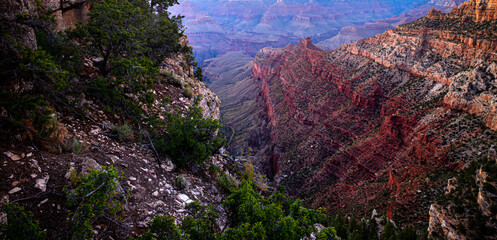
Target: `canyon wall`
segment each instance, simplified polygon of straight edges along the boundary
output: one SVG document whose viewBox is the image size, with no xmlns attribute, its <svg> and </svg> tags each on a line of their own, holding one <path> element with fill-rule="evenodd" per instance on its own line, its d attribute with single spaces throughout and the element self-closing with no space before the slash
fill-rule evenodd
<svg viewBox="0 0 497 240">
<path fill-rule="evenodd" d="M 184 0 L 170 10 L 173 15 L 179 14 L 185 16 L 183 20 L 190 42 L 194 49 L 197 61 L 202 64 L 204 60 L 216 57 L 230 51 L 242 51 L 253 57 L 262 47 L 281 47 L 291 43 L 297 43 L 302 37 L 311 36 L 316 42 L 334 37 L 345 27 L 350 28 L 358 27 L 358 36 L 348 35 L 345 28 L 342 32 L 341 36 L 333 40 L 333 45 L 337 47 L 344 43 L 357 40 L 361 37 L 367 37 L 375 35 L 402 23 L 412 21 L 426 14 L 429 9 L 434 8 L 445 11 L 459 4 L 463 0 L 445 0 L 431 1 L 427 0 L 405 1 L 382 0 L 370 1 L 355 0 L 351 1 L 314 1 L 304 0 L 282 1 L 271 0 L 257 1 Z"/>
<path fill-rule="evenodd" d="M 305 38 L 298 44 L 278 49 L 266 47 L 258 53 L 253 63 L 252 73 L 260 90 L 258 101 L 263 110 L 264 126 L 269 145 L 259 163 L 275 181 L 286 186 L 291 193 L 305 199 L 314 207 L 325 207 L 356 215 L 365 215 L 376 209 L 401 222 L 427 222 L 429 206 L 443 193 L 449 173 L 465 168 L 471 162 L 477 160 L 490 149 L 497 127 L 495 113 L 497 92 L 496 21 L 481 21 L 491 16 L 496 7 L 490 2 L 485 3 L 484 11 L 473 15 L 469 12 L 459 16 L 456 10 L 475 5 L 477 1 L 469 1 L 447 15 L 433 9 L 427 17 L 371 38 L 345 45 L 333 52 L 322 51 L 313 44 L 311 38 Z"/>
<path fill-rule="evenodd" d="M 432 8 L 444 12 L 448 12 L 455 7 L 461 5 L 465 0 L 439 0 L 437 1 L 431 1 L 419 6 L 400 15 L 394 16 L 384 19 L 377 20 L 374 22 L 368 22 L 361 26 L 344 26 L 337 35 L 331 38 L 323 40 L 318 43 L 317 44 L 324 49 L 329 50 L 334 50 L 338 48 L 343 44 L 348 43 L 352 43 L 361 39 L 371 37 L 397 27 L 402 24 L 412 22 L 426 15 Z"/>
</svg>

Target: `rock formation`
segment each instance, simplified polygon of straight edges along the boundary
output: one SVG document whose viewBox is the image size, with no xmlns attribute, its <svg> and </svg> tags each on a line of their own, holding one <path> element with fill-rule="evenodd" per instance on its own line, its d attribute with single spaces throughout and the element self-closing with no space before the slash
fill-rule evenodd
<svg viewBox="0 0 497 240">
<path fill-rule="evenodd" d="M 374 37 L 343 46 L 334 52 L 320 51 L 307 37 L 297 44 L 278 49 L 265 48 L 259 52 L 254 60 L 252 73 L 260 90 L 258 104 L 265 114 L 258 129 L 265 129 L 269 145 L 262 150 L 266 156 L 259 164 L 265 166 L 269 175 L 289 189 L 294 194 L 307 200 L 315 207 L 323 206 L 349 213 L 366 214 L 374 208 L 386 213 L 389 217 L 406 222 L 427 221 L 429 205 L 442 193 L 448 179 L 436 172 L 459 170 L 472 161 L 479 159 L 479 153 L 487 151 L 491 143 L 488 139 L 495 138 L 495 88 L 496 74 L 495 21 L 474 21 L 466 17 L 440 13 L 442 18 L 432 19 L 433 11 L 429 16 Z M 487 16 L 491 13 L 482 12 L 477 16 Z M 462 6 L 473 6 L 474 0 Z M 488 2 L 488 11 L 493 11 L 492 5 Z"/>
<path fill-rule="evenodd" d="M 361 39 L 371 37 L 397 27 L 402 24 L 412 22 L 424 16 L 432 9 L 440 13 L 449 11 L 453 8 L 463 3 L 463 0 L 451 1 L 453 0 L 441 0 L 437 1 L 430 1 L 414 9 L 400 15 L 394 16 L 384 19 L 376 20 L 376 22 L 368 22 L 361 26 L 344 26 L 337 35 L 331 38 L 319 42 L 318 45 L 328 50 L 334 50 L 338 48 L 343 44 L 348 43 L 352 43 Z"/>
<path fill-rule="evenodd" d="M 333 40 L 331 44 L 337 47 L 342 44 L 372 36 L 403 23 L 412 21 L 426 14 L 429 9 L 434 8 L 445 11 L 459 4 L 463 0 L 442 0 L 432 1 L 426 0 L 404 1 L 383 0 L 379 1 L 364 1 L 360 0 L 346 1 L 310 1 L 306 0 L 278 1 L 271 0 L 255 1 L 185 0 L 171 10 L 174 15 L 179 14 L 185 16 L 184 23 L 188 35 L 195 52 L 196 58 L 200 63 L 207 59 L 232 51 L 242 51 L 253 57 L 262 47 L 281 47 L 291 43 L 296 43 L 303 37 L 310 36 L 316 41 L 328 39 L 336 36 L 339 31 L 343 29 L 341 35 Z M 358 27 L 357 35 L 351 34 L 347 29 Z"/>
<path fill-rule="evenodd" d="M 492 21 L 497 19 L 497 1 L 493 0 L 478 0 L 476 1 L 469 1 L 464 4 L 458 8 L 454 8 L 451 12 L 451 15 L 458 17 L 468 17 L 477 22 L 488 21 Z"/>
<path fill-rule="evenodd" d="M 57 23 L 57 30 L 64 30 L 69 28 L 73 28 L 77 22 L 82 22 L 86 20 L 89 8 L 90 8 L 90 4 L 88 0 L 42 0 L 46 2 L 45 5 L 46 6 L 54 11 L 53 14 Z"/>
</svg>

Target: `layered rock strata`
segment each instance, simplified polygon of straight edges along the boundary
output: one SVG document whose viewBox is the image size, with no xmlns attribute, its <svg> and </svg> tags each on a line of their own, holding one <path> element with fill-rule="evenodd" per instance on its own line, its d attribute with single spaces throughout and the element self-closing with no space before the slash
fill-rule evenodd
<svg viewBox="0 0 497 240">
<path fill-rule="evenodd" d="M 263 106 L 270 145 L 266 150 L 269 154 L 262 162 L 272 170 L 267 173 L 297 196 L 307 199 L 315 207 L 323 206 L 349 213 L 365 214 L 375 208 L 387 213 L 389 217 L 408 222 L 426 221 L 429 206 L 443 191 L 447 178 L 437 171 L 454 171 L 479 158 L 478 154 L 488 149 L 497 129 L 495 120 L 496 74 L 495 22 L 474 20 L 451 13 L 440 19 L 427 17 L 377 36 L 344 46 L 333 52 L 320 51 L 308 37 L 296 45 L 289 45 L 281 49 L 265 48 L 258 53 L 253 64 L 253 76 L 258 80 L 260 88 L 259 106 Z M 487 11 L 492 11 L 491 3 L 487 3 Z M 472 5 L 476 1 L 470 1 L 462 6 Z M 480 17 L 491 13 L 479 13 Z"/>
</svg>

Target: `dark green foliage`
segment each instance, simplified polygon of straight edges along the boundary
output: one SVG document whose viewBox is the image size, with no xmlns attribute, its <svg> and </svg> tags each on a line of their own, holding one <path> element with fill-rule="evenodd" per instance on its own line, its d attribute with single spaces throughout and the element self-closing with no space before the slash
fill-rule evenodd
<svg viewBox="0 0 497 240">
<path fill-rule="evenodd" d="M 457 224 L 457 230 L 464 233 L 472 239 L 485 239 L 485 236 L 491 236 L 497 234 L 497 229 L 490 224 L 485 223 L 495 221 L 493 218 L 482 215 L 482 213 L 477 202 L 479 187 L 476 182 L 476 173 L 480 168 L 488 174 L 487 180 L 495 184 L 495 178 L 497 174 L 495 170 L 497 167 L 494 160 L 489 160 L 483 157 L 480 161 L 471 163 L 468 167 L 458 173 L 456 179 L 456 188 L 450 194 L 443 196 L 440 202 L 449 202 L 454 204 L 454 209 L 457 217 L 465 218 L 469 219 L 468 226 L 464 226 L 464 224 Z M 483 189 L 490 192 L 494 190 L 492 185 L 483 183 Z"/>
<path fill-rule="evenodd" d="M 222 171 L 223 170 L 219 167 L 215 165 L 210 165 L 208 169 L 209 176 L 210 175 L 214 177 L 218 177 Z"/>
<path fill-rule="evenodd" d="M 401 240 L 414 240 L 418 239 L 417 236 L 415 228 L 411 226 L 407 226 L 401 230 L 396 237 L 396 239 Z"/>
<path fill-rule="evenodd" d="M 229 216 L 229 221 L 232 226 L 236 226 L 246 222 L 249 223 L 255 223 L 262 220 L 264 214 L 260 205 L 262 198 L 252 187 L 249 183 L 245 182 L 238 190 L 234 190 L 230 196 L 225 200 L 225 204 L 228 210 L 231 214 Z"/>
<path fill-rule="evenodd" d="M 34 50 L 24 47 L 17 46 L 17 48 L 8 50 L 13 53 L 8 60 L 0 61 L 0 77 L 3 79 L 1 85 L 5 86 L 4 90 L 16 88 L 12 85 L 16 85 L 22 89 L 31 85 L 32 90 L 21 93 L 13 92 L 0 92 L 0 108 L 6 109 L 7 117 L 0 117 L 0 127 L 10 134 L 16 133 L 21 133 L 24 139 L 28 138 L 32 141 L 44 136 L 49 136 L 57 120 L 55 110 L 51 107 L 49 102 L 50 98 L 55 92 L 60 90 L 66 86 L 69 73 L 62 69 L 52 56 L 40 48 Z"/>
<path fill-rule="evenodd" d="M 319 222 L 319 219 L 324 219 L 324 215 L 320 211 L 303 208 L 301 200 L 296 200 L 286 197 L 282 197 L 280 192 L 276 192 L 276 196 L 265 199 L 258 193 L 253 190 L 253 183 L 245 181 L 238 190 L 233 190 L 231 195 L 225 201 L 226 208 L 228 209 L 230 226 L 233 228 L 238 228 L 244 224 L 248 223 L 254 226 L 260 223 L 264 226 L 266 235 L 268 239 L 300 239 L 316 230 L 312 224 Z M 248 226 L 243 227 L 248 229 Z"/>
<path fill-rule="evenodd" d="M 260 222 L 253 224 L 245 223 L 235 228 L 229 228 L 225 234 L 224 235 L 224 239 L 229 240 L 263 240 L 267 239 L 266 233 L 264 228 L 262 222 Z"/>
<path fill-rule="evenodd" d="M 94 63 L 98 68 L 101 77 L 94 78 L 87 90 L 104 105 L 109 107 L 117 113 L 123 113 L 129 118 L 136 121 L 145 117 L 141 106 L 152 104 L 156 98 L 150 91 L 153 87 L 153 82 L 158 79 L 159 66 L 166 56 L 175 53 L 182 53 L 191 54 L 190 48 L 181 46 L 180 41 L 182 33 L 181 17 L 170 17 L 167 13 L 167 7 L 177 1 L 154 1 L 150 5 L 148 1 L 139 0 L 101 0 L 94 3 L 88 15 L 88 24 L 79 24 L 75 30 L 68 32 L 68 36 L 77 39 L 82 43 L 86 54 L 92 57 Z"/>
<path fill-rule="evenodd" d="M 181 175 L 180 175 L 174 179 L 174 185 L 180 190 L 182 190 L 188 187 L 188 183 L 186 179 Z"/>
<path fill-rule="evenodd" d="M 333 240 L 337 239 L 336 230 L 332 227 L 329 227 L 322 229 L 319 234 L 318 234 L 316 239 L 319 240 Z"/>
<path fill-rule="evenodd" d="M 202 205 L 196 201 L 187 205 L 190 214 L 185 218 L 180 227 L 183 232 L 183 236 L 193 240 L 202 239 L 225 239 L 229 240 L 233 239 L 242 239 L 250 240 L 252 239 L 297 240 L 310 235 L 315 229 L 313 224 L 324 218 L 324 214 L 319 211 L 304 208 L 301 201 L 292 199 L 287 196 L 281 196 L 282 192 L 277 192 L 277 196 L 266 199 L 253 189 L 253 183 L 245 181 L 239 189 L 234 189 L 232 193 L 225 201 L 225 206 L 228 212 L 229 228 L 222 232 L 218 228 L 216 222 L 218 215 L 215 209 L 211 206 Z M 334 228 L 326 230 L 324 236 L 329 236 L 334 233 Z"/>
<path fill-rule="evenodd" d="M 0 94 L 0 107 L 7 109 L 8 114 L 7 118 L 2 118 L 2 120 L 10 132 L 26 133 L 32 140 L 34 136 L 42 134 L 47 134 L 46 130 L 48 129 L 50 125 L 53 125 L 55 112 L 49 105 L 48 100 L 47 102 L 43 96 L 36 96 L 24 95 L 21 97 L 16 97 L 9 93 Z"/>
<path fill-rule="evenodd" d="M 153 60 L 156 64 L 160 64 L 165 58 L 173 53 L 181 52 L 191 56 L 192 53 L 191 48 L 187 46 L 183 46 L 180 44 L 180 40 L 183 36 L 182 24 L 180 16 L 168 17 L 168 15 L 155 15 L 153 14 L 149 16 L 149 21 L 151 24 L 147 26 L 146 32 L 147 42 L 147 49 L 146 53 L 149 58 Z"/>
<path fill-rule="evenodd" d="M 150 4 L 152 9 L 153 9 L 162 15 L 168 14 L 167 9 L 175 4 L 179 4 L 177 0 L 151 0 Z"/>
<path fill-rule="evenodd" d="M 347 237 L 349 231 L 347 225 L 348 227 L 348 220 L 344 218 L 341 214 L 337 214 L 335 218 L 332 223 L 333 227 L 334 225 L 337 232 L 337 235 L 344 239 L 348 239 Z M 376 234 L 376 231 L 375 232 Z"/>
<path fill-rule="evenodd" d="M 126 0 L 122 1 L 114 0 L 103 0 L 94 2 L 91 10 L 88 14 L 88 20 L 87 24 L 79 24 L 75 30 L 70 35 L 81 38 L 81 42 L 87 44 L 86 48 L 89 54 L 102 58 L 97 63 L 100 72 L 103 76 L 107 76 L 115 67 L 119 68 L 119 60 L 128 60 L 123 56 L 132 57 L 139 56 L 144 50 L 146 41 L 144 25 L 146 24 L 144 13 L 145 9 L 143 9 Z M 126 74 L 125 71 L 120 74 Z"/>
<path fill-rule="evenodd" d="M 33 214 L 24 210 L 24 208 L 15 203 L 6 204 L 2 210 L 7 214 L 7 224 L 0 224 L 0 239 L 13 240 L 21 240 L 28 239 L 37 240 L 46 239 L 46 234 L 40 227 L 38 222 L 33 219 Z"/>
<path fill-rule="evenodd" d="M 358 220 L 353 217 L 349 218 L 346 218 L 338 214 L 333 218 L 328 218 L 329 225 L 334 227 L 336 230 L 336 236 L 341 239 L 354 240 L 378 240 L 379 230 L 377 223 L 377 219 L 362 220 Z M 381 239 L 406 240 L 426 239 L 427 232 L 425 227 L 418 229 L 420 232 L 419 236 L 414 227 L 410 226 L 406 226 L 405 228 L 396 230 L 393 224 L 389 220 L 384 217 L 380 222 L 380 224 L 384 225 L 381 235 Z"/>
<path fill-rule="evenodd" d="M 217 183 L 221 190 L 222 190 L 226 193 L 231 193 L 231 191 L 236 190 L 238 186 L 235 180 L 231 178 L 228 174 L 224 173 L 217 179 Z"/>
<path fill-rule="evenodd" d="M 182 223 L 181 228 L 192 240 L 213 240 L 218 239 L 219 235 L 219 230 L 216 223 L 216 219 L 218 218 L 218 214 L 213 206 L 210 205 L 206 206 L 201 204 L 197 201 L 194 201 L 186 206 L 186 208 L 189 212 L 189 215 L 184 219 Z"/>
<path fill-rule="evenodd" d="M 204 119 L 200 107 L 192 107 L 186 112 L 184 117 L 179 114 L 168 114 L 167 130 L 168 132 L 165 137 L 155 142 L 155 147 L 160 154 L 167 154 L 172 157 L 175 164 L 180 168 L 184 168 L 196 164 L 200 164 L 207 160 L 212 154 L 224 145 L 225 140 L 217 136 L 216 132 L 221 126 L 216 119 Z"/>
<path fill-rule="evenodd" d="M 120 142 L 121 141 L 129 141 L 133 139 L 134 137 L 134 132 L 131 126 L 126 122 L 122 125 L 119 125 L 113 126 L 112 130 L 116 135 Z"/>
<path fill-rule="evenodd" d="M 171 73 L 167 72 L 164 72 L 160 74 L 163 75 L 166 81 L 170 84 L 176 87 L 181 87 L 182 85 L 182 83 L 180 79 L 174 77 Z"/>
<path fill-rule="evenodd" d="M 378 229 L 375 219 L 358 221 L 354 218 L 344 218 L 339 214 L 334 217 L 327 216 L 320 211 L 304 208 L 301 201 L 290 197 L 284 193 L 284 188 L 280 188 L 269 196 L 265 197 L 254 190 L 254 183 L 244 180 L 239 189 L 232 189 L 231 193 L 224 202 L 228 217 L 228 228 L 221 232 L 216 225 L 217 211 L 211 206 L 204 206 L 198 202 L 194 202 L 188 205 L 189 214 L 183 222 L 180 228 L 185 239 L 204 239 L 245 240 L 266 239 L 283 240 L 302 239 L 317 231 L 313 224 L 319 223 L 325 226 L 317 235 L 317 239 L 324 240 L 346 239 L 363 240 L 378 239 Z M 382 235 L 385 239 L 404 240 L 426 239 L 418 237 L 414 228 L 409 226 L 402 230 L 396 235 L 394 226 L 389 221 L 385 221 L 386 225 Z M 176 229 L 171 225 L 167 225 L 166 229 Z M 340 229 L 340 233 L 335 229 Z"/>
<path fill-rule="evenodd" d="M 364 235 L 368 236 L 368 239 L 375 240 L 379 239 L 378 238 L 378 226 L 376 222 L 377 221 L 370 221 L 369 230 L 368 228 L 368 233 Z"/>
<path fill-rule="evenodd" d="M 182 237 L 181 231 L 175 223 L 175 219 L 171 216 L 155 216 L 150 225 L 148 231 L 139 237 L 138 239 L 143 240 L 176 240 L 187 239 Z"/>
<path fill-rule="evenodd" d="M 4 20 L 0 29 L 0 33 L 2 36 L 2 41 L 0 41 L 0 77 L 2 81 L 1 85 L 6 87 L 11 88 L 13 84 L 18 84 L 19 87 L 24 88 L 28 83 L 33 85 L 33 89 L 39 92 L 51 90 L 60 90 L 67 82 L 69 75 L 69 71 L 62 68 L 61 63 L 69 63 L 70 61 L 60 55 L 55 55 L 51 48 L 56 48 L 60 51 L 66 48 L 59 42 L 53 42 L 50 44 L 45 44 L 38 36 L 43 35 L 38 33 L 50 34 L 52 39 L 55 35 L 48 30 L 50 23 L 45 19 L 41 18 L 45 15 L 32 14 L 32 15 L 20 16 L 16 19 L 10 21 Z M 35 30 L 37 39 L 41 41 L 37 49 L 32 49 L 22 44 L 25 40 L 16 39 L 16 34 L 22 32 L 26 33 L 26 29 L 22 27 L 25 23 Z M 72 57 L 71 53 L 66 52 L 66 57 Z M 43 49 L 46 47 L 51 47 L 48 49 Z"/>
<path fill-rule="evenodd" d="M 56 62 L 54 57 L 42 49 L 40 48 L 34 50 L 27 48 L 19 48 L 20 52 L 17 72 L 18 76 L 26 81 L 36 83 L 36 87 L 40 87 L 46 89 L 49 85 L 56 91 L 60 90 L 67 84 L 67 80 L 69 75 L 68 71 L 62 69 L 60 65 Z"/>
<path fill-rule="evenodd" d="M 101 218 L 107 217 L 118 221 L 123 209 L 123 204 L 127 198 L 123 190 L 118 187 L 118 171 L 112 166 L 101 171 L 93 170 L 88 174 L 81 176 L 72 173 L 70 184 L 64 188 L 67 198 L 67 205 L 72 210 L 69 214 L 67 222 L 70 233 L 73 239 L 85 239 L 91 237 L 91 232 L 95 223 Z"/>
<path fill-rule="evenodd" d="M 192 88 L 191 87 L 187 85 L 183 90 L 183 96 L 184 96 L 190 99 L 194 96 L 194 92 Z"/>
<path fill-rule="evenodd" d="M 393 225 L 390 221 L 387 221 L 387 222 L 384 228 L 381 236 L 381 240 L 395 240 L 395 229 Z"/>
<path fill-rule="evenodd" d="M 52 56 L 60 67 L 68 73 L 70 77 L 74 77 L 81 74 L 84 66 L 82 62 L 82 52 L 80 47 L 75 42 L 70 40 L 67 35 L 63 32 L 57 33 L 52 32 L 45 29 L 40 29 L 36 28 L 35 32 L 38 48 L 44 49 L 46 52 Z"/>
<path fill-rule="evenodd" d="M 65 145 L 65 150 L 66 152 L 70 152 L 79 155 L 83 150 L 83 146 L 81 142 L 76 138 L 75 137 L 70 140 L 67 141 Z"/>
<path fill-rule="evenodd" d="M 299 233 L 300 231 L 298 224 L 298 222 L 294 219 L 290 217 L 287 216 L 282 218 L 278 221 L 274 227 L 276 228 L 272 234 L 271 233 L 272 237 L 271 239 L 290 240 L 297 240 L 301 239 L 302 235 Z"/>
<path fill-rule="evenodd" d="M 201 67 L 197 67 L 195 71 L 194 72 L 194 76 L 197 80 L 202 81 L 203 81 L 203 75 Z"/>
</svg>

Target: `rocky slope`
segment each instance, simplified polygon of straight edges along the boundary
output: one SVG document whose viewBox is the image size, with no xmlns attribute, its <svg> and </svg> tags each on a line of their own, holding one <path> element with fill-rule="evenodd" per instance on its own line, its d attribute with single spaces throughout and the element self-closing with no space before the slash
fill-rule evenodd
<svg viewBox="0 0 497 240">
<path fill-rule="evenodd" d="M 65 234 L 59 231 L 65 226 L 68 213 L 65 195 L 63 189 L 68 183 L 72 172 L 86 173 L 93 169 L 99 170 L 110 165 L 115 166 L 120 173 L 119 187 L 130 195 L 124 207 L 126 217 L 121 225 L 116 223 L 119 231 L 111 230 L 113 224 L 97 226 L 93 232 L 96 239 L 128 238 L 140 234 L 145 230 L 150 219 L 157 215 L 170 215 L 179 220 L 185 217 L 187 211 L 184 205 L 195 200 L 220 206 L 223 197 L 213 183 L 212 177 L 207 174 L 195 174 L 191 172 L 178 172 L 169 158 L 159 159 L 150 139 L 143 135 L 141 131 L 129 130 L 126 140 L 118 139 L 113 127 L 122 125 L 126 119 L 104 109 L 92 99 L 82 93 L 71 100 L 76 108 L 81 109 L 82 114 L 76 111 L 60 111 L 55 118 L 62 144 L 72 141 L 80 142 L 79 149 L 75 152 L 37 142 L 27 143 L 20 140 L 20 134 L 12 137 L 2 134 L 0 145 L 0 210 L 8 202 L 18 202 L 28 210 L 33 212 L 50 239 L 58 239 Z M 220 119 L 220 100 L 204 83 L 197 80 L 192 76 L 193 69 L 184 69 L 185 56 L 179 55 L 165 59 L 160 71 L 161 75 L 152 90 L 155 100 L 147 110 L 154 109 L 158 112 L 162 110 L 185 110 L 197 104 L 194 98 L 198 98 L 198 103 L 205 118 Z M 21 14 L 36 15 L 34 11 L 52 9 L 57 22 L 56 31 L 74 27 L 75 22 L 85 20 L 88 8 L 87 1 L 1 1 L 0 8 L 3 33 L 19 27 L 10 23 Z M 37 48 L 37 41 L 32 28 L 27 24 L 20 27 L 24 30 L 14 33 L 15 42 L 33 48 Z M 82 81 L 97 71 L 92 61 L 85 59 L 83 74 L 76 77 L 75 82 Z M 222 168 L 228 158 L 216 154 L 208 162 Z M 8 85 L 2 82 L 1 91 L 25 91 L 18 85 Z M 191 98 L 186 97 L 182 88 L 187 85 L 194 91 Z M 0 223 L 6 223 L 6 214 L 0 211 Z M 220 216 L 218 225 L 225 226 L 226 216 Z M 10 113 L 2 107 L 2 122 Z M 172 84 L 167 81 L 173 77 L 177 82 Z M 184 184 L 178 188 L 178 178 Z"/>
<path fill-rule="evenodd" d="M 269 138 L 270 145 L 263 150 L 268 156 L 260 162 L 277 181 L 286 186 L 296 195 L 305 199 L 315 207 L 323 206 L 357 215 L 366 214 L 375 209 L 385 212 L 389 217 L 402 222 L 427 222 L 429 205 L 439 199 L 448 178 L 489 152 L 492 141 L 496 138 L 494 121 L 496 72 L 495 19 L 491 17 L 496 7 L 491 1 L 479 1 L 471 0 L 447 14 L 433 10 L 427 17 L 377 36 L 344 46 L 333 52 L 323 52 L 313 44 L 309 37 L 296 44 L 279 49 L 265 48 L 258 53 L 253 64 L 253 77 L 257 78 L 259 90 L 258 105 L 263 107 L 265 121 L 259 126 Z"/>
</svg>

